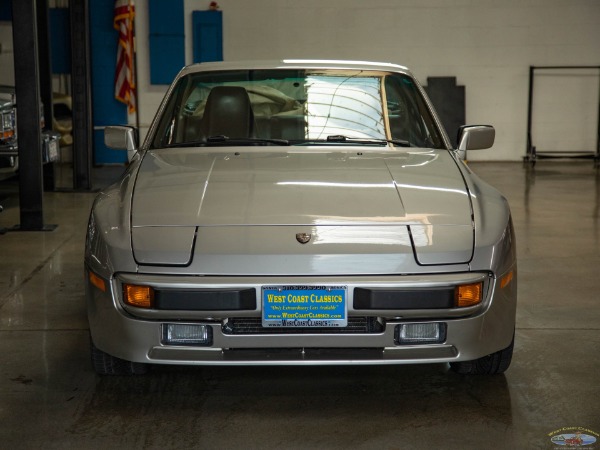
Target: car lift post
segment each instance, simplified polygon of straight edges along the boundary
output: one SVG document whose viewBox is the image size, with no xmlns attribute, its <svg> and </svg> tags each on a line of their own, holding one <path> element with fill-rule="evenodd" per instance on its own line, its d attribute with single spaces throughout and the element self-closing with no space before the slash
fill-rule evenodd
<svg viewBox="0 0 600 450">
<path fill-rule="evenodd" d="M 18 107 L 18 115 L 17 128 L 20 170 L 19 175 L 19 194 L 20 224 L 13 227 L 10 231 L 50 231 L 57 227 L 44 224 L 43 213 L 43 178 L 42 155 L 42 141 L 40 117 L 41 97 L 40 93 L 38 47 L 36 0 L 12 0 L 13 24 L 13 38 L 14 54 L 19 56 L 14 59 L 15 81 L 15 90 Z"/>
</svg>

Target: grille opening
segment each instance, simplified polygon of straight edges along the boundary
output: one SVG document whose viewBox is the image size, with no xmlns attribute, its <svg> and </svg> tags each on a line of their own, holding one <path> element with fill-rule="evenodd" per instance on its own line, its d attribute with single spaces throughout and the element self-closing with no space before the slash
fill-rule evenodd
<svg viewBox="0 0 600 450">
<path fill-rule="evenodd" d="M 349 317 L 347 327 L 341 327 L 263 327 L 261 318 L 231 318 L 225 321 L 222 326 L 222 332 L 227 335 L 239 335 L 296 334 L 376 334 L 384 331 L 385 325 L 381 319 L 377 317 Z"/>
<path fill-rule="evenodd" d="M 230 361 L 246 361 L 254 359 L 258 360 L 281 361 L 322 361 L 346 359 L 353 360 L 361 360 L 370 361 L 383 359 L 384 349 L 379 347 L 367 348 L 333 348 L 267 348 L 251 349 L 237 348 L 225 349 L 223 352 L 224 359 Z"/>
</svg>

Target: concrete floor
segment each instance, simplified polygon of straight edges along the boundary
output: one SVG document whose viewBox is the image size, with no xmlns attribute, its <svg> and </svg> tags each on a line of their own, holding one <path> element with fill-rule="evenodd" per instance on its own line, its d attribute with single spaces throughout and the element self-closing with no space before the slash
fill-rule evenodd
<svg viewBox="0 0 600 450">
<path fill-rule="evenodd" d="M 0 236 L 0 448 L 13 449 L 152 449 L 156 448 L 331 449 L 555 449 L 548 435 L 565 427 L 580 427 L 600 434 L 600 175 L 589 161 L 540 161 L 533 171 L 518 163 L 471 163 L 472 170 L 505 193 L 511 203 L 518 241 L 519 261 L 519 300 L 515 351 L 512 366 L 504 376 L 463 377 L 448 371 L 444 365 L 369 367 L 243 368 L 211 368 L 157 367 L 146 377 L 98 377 L 89 362 L 87 325 L 83 298 L 82 257 L 87 217 L 94 193 L 46 193 L 45 198 L 45 223 L 59 225 L 54 232 L 14 232 Z M 18 222 L 17 198 L 0 183 L 0 199 L 6 209 L 0 216 L 0 226 L 12 226 Z M 600 438 L 595 445 L 586 447 L 600 449 Z"/>
</svg>

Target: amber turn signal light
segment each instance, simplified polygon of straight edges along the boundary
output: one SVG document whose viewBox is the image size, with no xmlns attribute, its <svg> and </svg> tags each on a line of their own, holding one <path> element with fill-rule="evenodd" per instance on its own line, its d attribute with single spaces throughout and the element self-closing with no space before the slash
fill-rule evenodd
<svg viewBox="0 0 600 450">
<path fill-rule="evenodd" d="M 124 284 L 123 288 L 124 298 L 124 302 L 129 305 L 136 307 L 143 308 L 152 308 L 154 301 L 154 293 L 153 289 L 149 286 L 145 286 L 128 284 Z"/>
<path fill-rule="evenodd" d="M 510 284 L 514 276 L 514 273 L 512 269 L 510 272 L 503 276 L 501 280 L 500 287 L 503 289 Z"/>
<path fill-rule="evenodd" d="M 482 301 L 483 283 L 480 282 L 472 284 L 457 286 L 455 292 L 455 306 L 460 307 L 466 307 L 473 306 L 478 304 Z"/>
<path fill-rule="evenodd" d="M 94 273 L 90 271 L 89 274 L 89 279 L 90 283 L 98 289 L 104 292 L 106 292 L 106 285 L 104 279 Z"/>
</svg>

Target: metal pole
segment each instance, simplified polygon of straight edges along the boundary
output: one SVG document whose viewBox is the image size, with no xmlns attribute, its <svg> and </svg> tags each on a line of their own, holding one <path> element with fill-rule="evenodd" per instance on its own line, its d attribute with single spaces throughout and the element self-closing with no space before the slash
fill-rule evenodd
<svg viewBox="0 0 600 450">
<path fill-rule="evenodd" d="M 71 70 L 73 117 L 73 179 L 74 189 L 90 190 L 91 185 L 92 135 L 91 81 L 91 70 L 89 44 L 89 15 L 88 0 L 78 0 L 69 2 L 70 12 L 71 29 L 72 65 Z"/>
<path fill-rule="evenodd" d="M 17 130 L 20 171 L 19 179 L 20 223 L 13 229 L 25 231 L 40 231 L 44 229 L 43 210 L 42 142 L 40 118 L 40 87 L 39 83 L 36 8 L 35 0 L 12 0 L 13 20 L 13 40 L 14 50 L 15 90 L 17 102 Z"/>
<path fill-rule="evenodd" d="M 599 91 L 598 96 L 599 94 L 598 101 L 598 114 L 597 133 L 596 154 L 594 160 L 595 158 L 595 166 L 598 167 L 600 166 L 600 75 L 599 77 Z M 600 66 L 597 68 L 600 69 Z"/>
<path fill-rule="evenodd" d="M 39 66 L 40 94 L 44 109 L 45 127 L 46 130 L 52 130 L 52 117 L 53 113 L 52 96 L 52 76 L 50 46 L 49 21 L 48 0 L 36 0 L 37 18 L 37 24 L 36 22 L 38 37 L 37 35 Z"/>
<path fill-rule="evenodd" d="M 534 68 L 533 66 L 530 66 L 529 71 L 529 81 L 528 104 L 528 108 L 527 131 L 527 145 L 525 161 L 529 162 L 533 162 L 536 156 L 533 154 L 532 133 L 532 108 L 533 90 Z"/>
<path fill-rule="evenodd" d="M 45 122 L 44 130 L 53 130 L 53 108 L 52 85 L 52 78 L 49 25 L 49 21 L 48 0 L 36 0 L 37 10 L 37 26 L 38 36 L 37 40 L 38 46 L 40 94 L 43 107 L 43 111 Z M 47 162 L 43 167 L 43 178 L 44 190 L 49 191 L 55 190 L 54 164 L 52 162 Z"/>
</svg>

